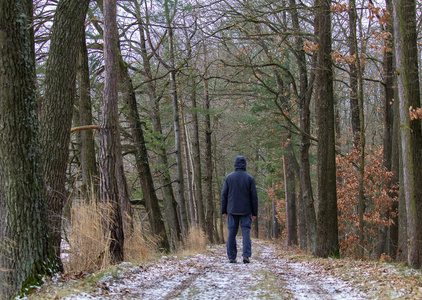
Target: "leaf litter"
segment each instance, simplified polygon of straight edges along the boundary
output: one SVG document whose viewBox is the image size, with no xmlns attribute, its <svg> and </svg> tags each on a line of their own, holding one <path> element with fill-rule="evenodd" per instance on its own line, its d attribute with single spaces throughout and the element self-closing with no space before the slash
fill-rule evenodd
<svg viewBox="0 0 422 300">
<path fill-rule="evenodd" d="M 122 263 L 106 275 L 90 274 L 76 277 L 55 276 L 29 299 L 70 299 L 74 300 L 99 299 L 231 299 L 344 299 L 417 299 L 422 297 L 421 271 L 394 264 L 375 262 L 313 258 L 297 251 L 283 249 L 280 245 L 269 241 L 253 240 L 251 264 L 243 264 L 240 257 L 237 264 L 229 264 L 224 245 L 211 245 L 206 252 L 187 257 L 163 256 L 157 262 L 138 265 L 130 263 Z M 238 253 L 241 253 L 241 240 L 238 240 Z"/>
</svg>

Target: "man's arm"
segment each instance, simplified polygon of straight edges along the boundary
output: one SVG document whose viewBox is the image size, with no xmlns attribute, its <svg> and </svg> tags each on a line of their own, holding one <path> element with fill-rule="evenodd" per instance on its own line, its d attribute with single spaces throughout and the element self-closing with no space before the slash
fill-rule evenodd
<svg viewBox="0 0 422 300">
<path fill-rule="evenodd" d="M 252 218 L 254 219 L 257 217 L 258 213 L 258 199 L 256 187 L 255 181 L 253 177 L 251 176 L 252 178 L 250 188 L 250 192 L 252 211 Z"/>
<path fill-rule="evenodd" d="M 221 214 L 224 216 L 228 215 L 227 214 L 227 209 L 228 197 L 228 193 L 229 187 L 228 189 L 227 177 L 224 182 L 224 183 L 221 195 Z"/>
</svg>

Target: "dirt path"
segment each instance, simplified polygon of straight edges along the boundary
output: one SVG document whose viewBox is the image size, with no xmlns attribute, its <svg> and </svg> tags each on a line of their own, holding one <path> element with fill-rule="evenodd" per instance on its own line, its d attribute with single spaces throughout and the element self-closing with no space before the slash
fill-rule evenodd
<svg viewBox="0 0 422 300">
<path fill-rule="evenodd" d="M 79 293 L 75 291 L 73 295 L 65 299 L 208 299 L 349 299 L 366 299 L 359 292 L 340 279 L 328 277 L 318 270 L 309 266 L 307 262 L 300 263 L 287 260 L 280 256 L 273 243 L 261 241 L 253 241 L 253 256 L 250 264 L 239 263 L 235 264 L 228 263 L 224 245 L 218 245 L 211 249 L 207 253 L 185 258 L 169 257 L 164 257 L 156 263 L 129 269 L 118 275 L 103 278 L 97 282 L 98 288 L 88 293 Z"/>
</svg>

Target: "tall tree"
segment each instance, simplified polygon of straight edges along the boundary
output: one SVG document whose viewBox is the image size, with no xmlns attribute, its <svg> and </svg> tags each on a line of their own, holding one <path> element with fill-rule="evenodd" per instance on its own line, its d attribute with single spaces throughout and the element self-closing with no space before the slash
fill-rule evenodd
<svg viewBox="0 0 422 300">
<path fill-rule="evenodd" d="M 394 102 L 394 84 L 393 43 L 393 20 L 391 16 L 385 25 L 385 31 L 388 35 L 384 42 L 383 61 L 384 104 L 383 111 L 383 125 L 384 129 L 383 134 L 383 159 L 386 169 L 393 172 L 393 176 L 391 180 L 393 185 L 398 184 L 398 177 L 399 173 L 398 166 L 398 146 L 393 148 L 393 143 L 397 143 L 393 132 L 395 119 L 393 114 L 394 110 L 397 106 Z M 389 228 L 385 227 L 381 228 L 380 240 L 378 241 L 377 257 L 380 257 L 382 253 L 386 253 L 388 252 L 391 257 L 396 258 L 398 241 L 398 219 L 396 215 L 393 219 L 394 223 Z M 386 8 L 392 16 L 392 0 L 386 0 Z M 398 204 L 396 200 L 392 205 L 391 211 L 396 212 L 398 208 Z M 390 195 L 393 197 L 398 195 Z M 390 233 L 389 238 L 388 237 L 388 232 Z M 388 241 L 390 241 L 388 246 Z"/>
<path fill-rule="evenodd" d="M 205 216 L 203 195 L 202 182 L 201 158 L 200 154 L 199 125 L 199 121 L 197 107 L 197 91 L 196 93 L 197 85 L 194 77 L 192 80 L 192 91 L 191 95 L 192 105 L 192 115 L 191 113 L 192 121 L 192 126 L 193 130 L 191 139 L 192 141 L 192 157 L 193 177 L 195 197 L 196 203 L 196 207 L 198 227 L 205 231 Z"/>
<path fill-rule="evenodd" d="M 287 140 L 285 150 L 286 154 L 283 156 L 285 188 L 286 200 L 287 234 L 287 245 L 289 246 L 298 245 L 297 226 L 296 198 L 296 184 L 294 168 L 293 164 L 294 156 L 293 148 L 291 142 L 291 136 L 289 135 Z"/>
<path fill-rule="evenodd" d="M 78 83 L 79 89 L 79 121 L 81 125 L 93 125 L 91 96 L 90 95 L 90 80 L 88 56 L 85 34 L 85 26 L 81 26 L 79 38 L 80 45 L 78 77 L 79 79 Z M 80 153 L 81 167 L 82 187 L 83 191 L 89 191 L 90 184 L 95 184 L 95 179 L 98 175 L 98 171 L 95 154 L 95 146 L 94 135 L 91 130 L 85 131 L 85 130 L 81 132 L 81 155 Z"/>
<path fill-rule="evenodd" d="M 303 46 L 303 40 L 300 34 L 299 16 L 297 6 L 295 0 L 290 0 L 290 6 L 292 9 L 292 21 L 293 27 L 297 34 L 295 47 L 296 58 L 299 69 L 299 81 L 300 79 L 299 89 L 300 123 L 300 127 L 301 131 L 300 136 L 301 143 L 300 154 L 300 166 L 299 177 L 302 201 L 304 208 L 307 222 L 306 227 L 310 250 L 313 254 L 315 248 L 316 228 L 316 219 L 310 171 L 309 149 L 311 144 L 310 125 L 310 103 L 312 96 L 312 88 L 308 87 L 313 83 L 315 76 L 315 70 L 313 70 L 310 85 L 308 79 L 306 63 L 306 55 Z M 318 56 L 314 55 L 314 59 Z M 301 248 L 303 245 L 301 242 Z"/>
<path fill-rule="evenodd" d="M 70 0 L 61 0 L 56 9 L 52 30 L 49 54 L 47 62 L 45 84 L 45 92 L 42 104 L 40 122 L 43 179 L 45 187 L 49 213 L 51 234 L 51 241 L 57 257 L 60 257 L 62 211 L 67 198 L 67 194 L 65 186 L 66 176 L 66 170 L 69 153 L 70 134 L 74 102 L 76 93 L 76 83 L 77 59 L 81 43 L 75 42 L 80 40 L 80 33 L 84 25 L 85 16 L 88 8 L 89 0 L 74 1 Z"/>
<path fill-rule="evenodd" d="M 204 98 L 205 120 L 205 163 L 206 173 L 204 181 L 205 181 L 205 202 L 206 206 L 205 213 L 205 222 L 206 232 L 209 242 L 214 243 L 213 226 L 214 205 L 213 200 L 213 171 L 212 148 L 212 139 L 211 116 L 211 106 L 208 77 L 208 53 L 206 43 L 203 44 L 204 50 L 204 76 L 203 80 L 204 84 Z"/>
<path fill-rule="evenodd" d="M 359 67 L 355 59 L 349 63 L 350 89 L 350 102 L 351 120 L 353 136 L 355 145 L 360 139 L 360 114 L 359 110 L 358 89 L 358 69 Z M 348 12 L 349 18 L 349 26 L 350 34 L 348 38 L 350 56 L 357 58 L 359 54 L 358 55 L 357 38 L 357 19 L 356 0 L 349 0 L 349 8 Z"/>
<path fill-rule="evenodd" d="M 155 190 L 151 173 L 141 120 L 139 115 L 135 92 L 131 78 L 130 78 L 126 64 L 125 64 L 121 58 L 120 65 L 120 70 L 122 78 L 122 83 L 124 87 L 123 95 L 129 109 L 129 113 L 128 117 L 130 125 L 135 148 L 136 149 L 135 156 L 136 164 L 144 198 L 146 205 L 145 205 L 152 234 L 158 239 L 159 247 L 166 251 L 170 250 L 170 248 L 157 196 Z M 177 236 L 176 239 L 172 244 L 173 246 L 173 250 L 177 249 Z"/>
<path fill-rule="evenodd" d="M 319 47 L 317 68 L 316 93 L 316 119 L 318 143 L 317 150 L 318 199 L 317 208 L 317 225 L 315 255 L 322 257 L 326 257 L 330 255 L 338 255 L 339 248 L 338 239 L 337 205 L 336 184 L 335 142 L 334 123 L 334 107 L 333 78 L 331 54 L 331 0 L 316 0 L 315 5 L 315 32 Z"/>
<path fill-rule="evenodd" d="M 42 277 L 58 270 L 59 264 L 49 242 L 48 231 L 47 209 L 41 183 L 40 164 L 40 147 L 38 137 L 37 105 L 35 79 L 34 38 L 32 26 L 32 1 L 23 0 L 2 0 L 0 4 L 0 155 L 0 299 L 11 299 L 19 293 L 26 292 L 37 284 L 42 283 Z"/>
<path fill-rule="evenodd" d="M 349 8 L 348 12 L 349 16 L 349 24 L 350 34 L 348 38 L 350 52 L 350 56 L 354 58 L 349 64 L 350 72 L 350 101 L 352 121 L 352 127 L 354 142 L 354 146 L 360 148 L 359 171 L 358 206 L 358 222 L 359 251 L 360 256 L 363 256 L 364 244 L 364 215 L 365 207 L 364 184 L 365 162 L 365 148 L 366 144 L 365 135 L 365 131 L 363 99 L 363 89 L 362 66 L 360 56 L 358 49 L 358 43 L 356 26 L 357 24 L 357 17 L 356 0 L 349 0 Z"/>
<path fill-rule="evenodd" d="M 411 120 L 409 114 L 409 108 L 421 107 L 418 68 L 417 32 L 416 27 L 416 0 L 393 0 L 395 49 L 400 113 L 400 127 L 401 151 L 403 174 L 403 183 L 405 200 L 407 213 L 408 255 L 407 260 L 409 265 L 416 267 L 421 267 L 422 263 L 422 191 L 420 187 L 422 183 L 422 131 L 420 119 Z"/>
<path fill-rule="evenodd" d="M 177 167 L 177 182 L 178 186 L 177 195 L 182 233 L 186 237 L 188 229 L 188 225 L 184 192 L 184 187 L 183 166 L 182 157 L 181 134 L 180 123 L 179 104 L 176 77 L 177 71 L 175 64 L 174 34 L 173 20 L 176 9 L 177 3 L 173 3 L 174 7 L 173 12 L 171 9 L 171 3 L 169 0 L 165 0 L 164 3 L 166 22 L 168 32 L 169 50 L 169 62 L 168 69 L 170 73 L 170 87 L 172 96 L 173 112 L 173 121 L 175 140 L 176 163 Z"/>
<path fill-rule="evenodd" d="M 118 121 L 118 90 L 117 86 L 118 78 L 118 41 L 116 17 L 117 0 L 104 0 L 103 4 L 104 12 L 104 52 L 105 78 L 100 129 L 100 147 L 99 151 L 100 179 L 100 199 L 105 205 L 104 225 L 106 226 L 106 236 L 110 236 L 109 254 L 112 263 L 117 263 L 123 260 L 123 255 L 124 235 L 122 225 L 122 220 L 119 203 L 119 197 L 116 178 L 116 147 L 117 139 L 116 135 L 119 134 Z"/>
<path fill-rule="evenodd" d="M 135 7 L 135 16 L 138 21 L 138 29 L 140 37 L 140 49 L 143 65 L 143 69 L 146 79 L 147 92 L 151 108 L 151 114 L 152 128 L 158 139 L 157 147 L 158 157 L 158 166 L 160 177 L 161 188 L 164 200 L 164 209 L 168 228 L 173 228 L 169 232 L 169 241 L 170 245 L 173 249 L 177 249 L 181 236 L 181 231 L 180 224 L 177 213 L 177 204 L 174 195 L 167 154 L 162 126 L 161 122 L 160 103 L 161 98 L 157 93 L 156 84 L 153 79 L 153 72 L 150 60 L 151 56 L 147 53 L 147 38 L 149 35 L 148 26 L 144 24 L 146 20 L 141 17 L 140 5 L 136 2 Z M 142 131 L 142 126 L 138 128 Z"/>
</svg>

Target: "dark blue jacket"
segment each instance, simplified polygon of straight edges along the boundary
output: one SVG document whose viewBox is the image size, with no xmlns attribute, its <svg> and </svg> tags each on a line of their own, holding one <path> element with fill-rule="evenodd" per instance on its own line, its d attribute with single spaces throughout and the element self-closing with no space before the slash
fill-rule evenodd
<svg viewBox="0 0 422 300">
<path fill-rule="evenodd" d="M 234 163 L 235 171 L 226 176 L 221 196 L 221 213 L 224 214 L 228 213 L 241 215 L 250 213 L 254 216 L 257 216 L 258 212 L 258 199 L 254 177 L 246 172 L 246 159 L 242 156 L 237 156 Z"/>
</svg>

